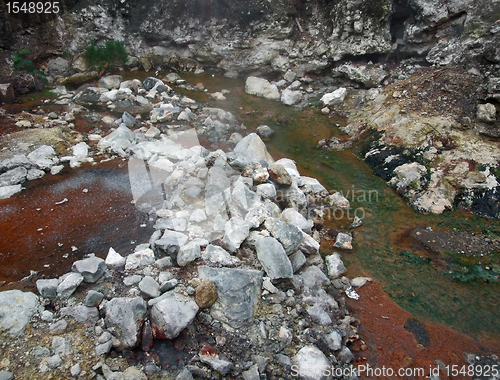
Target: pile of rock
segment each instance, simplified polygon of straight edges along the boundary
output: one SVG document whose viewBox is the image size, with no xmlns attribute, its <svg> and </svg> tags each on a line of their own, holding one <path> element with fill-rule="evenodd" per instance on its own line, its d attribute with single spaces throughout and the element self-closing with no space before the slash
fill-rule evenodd
<svg viewBox="0 0 500 380">
<path fill-rule="evenodd" d="M 290 377 L 293 370 L 307 378 L 318 369 L 309 367 L 314 362 L 321 368 L 338 367 L 347 368 L 354 357 L 346 345 L 350 341 L 358 339 L 354 320 L 345 308 L 343 291 L 355 298 L 357 294 L 352 288 L 339 254 L 335 253 L 324 260 L 319 253 L 319 236 L 307 211 L 329 193 L 317 180 L 300 175 L 293 161 L 285 158 L 275 162 L 257 134 L 251 134 L 241 139 L 232 152 L 209 151 L 199 145 L 193 129 L 173 128 L 162 134 L 148 134 L 151 128 L 132 131 L 127 125 L 132 119 L 124 113 L 118 128 L 99 142 L 98 147 L 104 151 L 128 157 L 130 178 L 136 206 L 156 219 L 155 230 L 148 243 L 137 246 L 135 252 L 124 258 L 111 247 L 105 260 L 92 255 L 74 263 L 72 272 L 54 279 L 39 279 L 36 283 L 39 295 L 17 291 L 0 293 L 0 327 L 13 339 L 24 333 L 27 337 L 22 357 L 15 359 L 14 349 L 8 349 L 5 355 L 12 360 L 25 360 L 32 363 L 22 370 L 62 376 L 82 376 L 102 378 L 167 378 L 188 379 L 193 377 L 241 376 L 246 379 Z M 159 357 L 130 367 L 123 357 L 138 346 L 146 352 L 154 352 L 155 340 L 190 342 L 183 351 L 186 359 L 166 371 Z M 339 233 L 337 248 L 352 249 L 350 235 Z M 25 319 L 12 321 L 12 314 L 18 307 Z M 221 116 L 222 110 L 204 109 L 205 114 Z"/>
</svg>

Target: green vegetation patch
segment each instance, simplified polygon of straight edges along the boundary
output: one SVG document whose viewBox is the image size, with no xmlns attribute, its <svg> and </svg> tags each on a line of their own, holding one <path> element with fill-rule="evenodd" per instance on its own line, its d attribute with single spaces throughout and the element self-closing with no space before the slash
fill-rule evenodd
<svg viewBox="0 0 500 380">
<path fill-rule="evenodd" d="M 87 48 L 83 54 L 83 56 L 89 66 L 99 69 L 103 68 L 106 66 L 116 66 L 125 63 L 128 58 L 128 56 L 122 41 L 107 41 L 102 45 L 96 46 L 94 42 Z"/>
</svg>

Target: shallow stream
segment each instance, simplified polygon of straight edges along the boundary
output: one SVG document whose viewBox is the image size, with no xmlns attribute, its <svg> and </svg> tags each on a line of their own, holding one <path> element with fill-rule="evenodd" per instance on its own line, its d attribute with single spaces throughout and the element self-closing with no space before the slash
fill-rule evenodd
<svg viewBox="0 0 500 380">
<path fill-rule="evenodd" d="M 494 237 L 500 236 L 500 223 L 459 211 L 450 212 L 440 216 L 426 215 L 415 212 L 382 180 L 372 174 L 368 166 L 350 150 L 338 152 L 315 149 L 318 140 L 341 134 L 335 124 L 345 122 L 321 114 L 316 108 L 298 109 L 244 94 L 244 81 L 207 75 L 182 75 L 190 83 L 203 82 L 209 93 L 227 89 L 231 91 L 223 101 L 213 101 L 205 92 L 174 88 L 178 92 L 204 103 L 233 112 L 250 132 L 263 123 L 269 126 L 276 132 L 266 143 L 274 159 L 285 157 L 295 159 L 301 174 L 317 178 L 329 190 L 340 190 L 351 202 L 350 214 L 333 214 L 326 224 L 327 228 L 347 230 L 355 215 L 362 217 L 363 225 L 353 231 L 354 250 L 340 252 L 348 268 L 347 274 L 350 278 L 362 275 L 374 278 L 390 298 L 422 323 L 443 325 L 457 332 L 473 338 L 486 347 L 500 347 L 500 284 L 481 281 L 462 283 L 453 279 L 447 271 L 448 259 L 426 249 L 410 237 L 410 231 L 420 226 L 440 230 L 454 229 L 479 233 L 487 232 Z M 0 281 L 17 281 L 31 269 L 39 270 L 52 257 L 51 266 L 43 269 L 46 275 L 58 275 L 66 272 L 79 253 L 95 252 L 99 256 L 104 257 L 109 246 L 126 255 L 133 249 L 135 243 L 147 242 L 152 231 L 147 216 L 136 211 L 133 205 L 125 165 L 120 159 L 114 162 L 71 171 L 62 176 L 33 181 L 24 192 L 3 203 L 0 210 L 2 235 L 0 246 Z M 144 73 L 127 73 L 126 78 L 145 79 Z M 324 254 L 330 254 L 333 250 L 327 242 L 322 245 Z M 55 205 L 66 197 L 68 202 Z"/>
</svg>

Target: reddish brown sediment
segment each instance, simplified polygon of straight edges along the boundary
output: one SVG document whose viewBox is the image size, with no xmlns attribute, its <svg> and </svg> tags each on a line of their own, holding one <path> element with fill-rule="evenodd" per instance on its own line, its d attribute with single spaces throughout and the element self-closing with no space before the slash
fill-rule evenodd
<svg viewBox="0 0 500 380">
<path fill-rule="evenodd" d="M 413 334 L 404 328 L 405 322 L 413 316 L 394 303 L 384 291 L 379 283 L 373 282 L 366 285 L 357 291 L 361 295 L 358 301 L 347 299 L 347 305 L 352 315 L 361 320 L 358 330 L 364 346 L 359 341 L 354 343 L 351 348 L 356 358 L 354 363 L 355 367 L 366 366 L 391 369 L 396 373 L 403 367 L 408 373 L 413 372 L 412 376 L 393 377 L 387 376 L 388 369 L 385 376 L 367 376 L 367 372 L 361 373 L 360 379 L 392 379 L 396 378 L 407 379 L 428 379 L 431 368 L 437 368 L 437 360 L 450 367 L 454 365 L 460 368 L 467 365 L 465 353 L 480 353 L 486 355 L 499 354 L 500 341 L 493 337 L 489 337 L 480 342 L 476 341 L 471 338 L 453 331 L 441 325 L 431 325 L 423 324 L 430 337 L 429 344 L 425 347 L 417 343 Z M 441 380 L 448 379 L 468 379 L 472 378 L 463 375 L 453 376 L 450 369 L 448 375 L 442 369 L 439 375 Z M 418 376 L 418 369 L 424 369 L 424 376 Z"/>
<path fill-rule="evenodd" d="M 85 254 L 94 253 L 98 256 L 105 257 L 111 245 L 122 254 L 129 254 L 135 246 L 130 242 L 145 243 L 152 232 L 151 228 L 136 228 L 140 224 L 146 224 L 148 215 L 138 212 L 133 204 L 128 181 L 126 162 L 115 160 L 80 169 L 66 169 L 63 174 L 53 176 L 49 174 L 41 179 L 24 183 L 26 189 L 7 200 L 0 200 L 0 229 L 2 237 L 0 241 L 0 281 L 12 282 L 17 281 L 30 274 L 30 270 L 39 271 L 46 277 L 59 276 L 69 271 L 73 262 L 82 258 Z M 74 251 L 73 246 L 79 248 Z"/>
</svg>

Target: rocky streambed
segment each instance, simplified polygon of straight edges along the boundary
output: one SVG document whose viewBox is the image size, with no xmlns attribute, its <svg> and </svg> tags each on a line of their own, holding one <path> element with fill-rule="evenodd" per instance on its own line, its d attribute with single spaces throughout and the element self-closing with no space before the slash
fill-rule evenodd
<svg viewBox="0 0 500 380">
<path fill-rule="evenodd" d="M 79 92 L 60 95 L 55 101 L 69 106 L 69 112 L 39 118 L 44 124 L 27 131 L 43 130 L 72 137 L 57 140 L 73 154 L 62 156 L 51 145 L 43 144 L 24 155 L 21 149 L 2 161 L 3 199 L 22 191 L 23 183 L 49 174 L 56 175 L 66 164 L 73 168 L 96 161 L 126 158 L 134 204 L 154 222 L 155 231 L 148 241 L 138 242 L 132 254 L 122 255 L 111 246 L 105 259 L 89 253 L 73 263 L 71 272 L 52 278 L 37 278 L 35 291 L 6 290 L 0 293 L 2 344 L 1 378 L 136 378 L 193 378 L 242 377 L 246 379 L 289 378 L 301 372 L 308 378 L 335 368 L 349 371 L 354 357 L 346 344 L 358 339 L 357 322 L 345 308 L 345 296 L 358 297 L 352 285 L 360 287 L 369 279 L 342 277 L 346 270 L 338 253 L 323 257 L 319 254 L 321 233 L 313 228 L 325 208 L 349 207 L 349 201 L 338 193 L 332 195 L 315 179 L 301 175 L 291 159 L 274 161 L 258 135 L 233 133 L 228 142 L 233 141 L 233 149 L 210 151 L 199 144 L 198 135 L 215 141 L 241 128 L 233 114 L 223 110 L 205 107 L 186 97 L 178 96 L 166 83 L 154 78 L 123 82 L 117 77 L 103 77 L 99 85 Z M 70 123 L 82 107 L 76 103 L 107 102 L 110 109 L 129 102 L 151 109 L 147 121 L 124 112 L 112 132 L 101 138 L 96 133 L 83 135 L 75 132 Z M 340 250 L 352 248 L 350 235 L 345 231 L 337 234 L 335 246 Z M 29 114 L 16 123 L 27 126 L 39 116 Z"/>
</svg>

